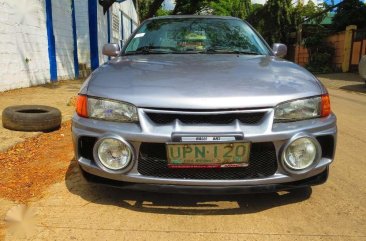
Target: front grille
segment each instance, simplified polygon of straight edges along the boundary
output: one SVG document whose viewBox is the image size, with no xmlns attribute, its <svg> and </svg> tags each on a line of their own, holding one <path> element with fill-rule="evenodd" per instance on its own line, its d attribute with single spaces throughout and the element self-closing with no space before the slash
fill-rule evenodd
<svg viewBox="0 0 366 241">
<path fill-rule="evenodd" d="M 260 122 L 263 118 L 266 112 L 242 113 L 218 114 L 185 114 L 159 113 L 155 113 L 149 112 L 151 113 L 146 113 L 149 118 L 156 124 L 169 124 L 177 120 L 181 121 L 182 123 L 189 124 L 229 124 L 236 120 L 238 120 L 245 124 L 256 124 Z"/>
<path fill-rule="evenodd" d="M 277 170 L 277 164 L 275 148 L 273 143 L 253 143 L 251 148 L 250 163 L 248 167 L 213 169 L 171 169 L 167 167 L 166 152 L 165 144 L 147 143 L 143 143 L 140 148 L 140 152 L 138 164 L 138 172 L 142 175 L 151 177 L 164 178 L 190 179 L 217 180 L 236 180 L 260 178 L 266 177 L 274 175 Z"/>
</svg>

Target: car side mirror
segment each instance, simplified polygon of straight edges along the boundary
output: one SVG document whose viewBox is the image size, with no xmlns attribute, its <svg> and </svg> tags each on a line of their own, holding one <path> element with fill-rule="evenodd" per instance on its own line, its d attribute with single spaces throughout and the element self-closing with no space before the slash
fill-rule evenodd
<svg viewBox="0 0 366 241">
<path fill-rule="evenodd" d="M 287 46 L 284 44 L 278 43 L 274 43 L 273 45 L 273 49 L 272 49 L 275 55 L 276 56 L 282 58 L 287 55 Z"/>
<path fill-rule="evenodd" d="M 111 44 L 106 44 L 103 46 L 103 50 L 102 51 L 103 55 L 105 55 L 111 57 L 115 57 L 119 55 L 121 51 L 120 47 L 119 45 L 114 43 L 109 43 Z"/>
</svg>

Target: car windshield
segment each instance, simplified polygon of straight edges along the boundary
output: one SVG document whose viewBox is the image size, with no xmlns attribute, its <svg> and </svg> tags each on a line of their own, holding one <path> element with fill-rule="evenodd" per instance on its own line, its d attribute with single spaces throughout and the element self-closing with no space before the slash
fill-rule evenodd
<svg viewBox="0 0 366 241">
<path fill-rule="evenodd" d="M 206 18 L 170 18 L 165 19 L 156 19 L 145 22 L 134 35 L 128 43 L 124 50 L 124 55 L 153 54 L 196 54 L 200 53 L 207 54 L 237 54 L 260 55 L 267 55 L 270 53 L 268 47 L 260 37 L 243 21 L 236 19 Z"/>
</svg>

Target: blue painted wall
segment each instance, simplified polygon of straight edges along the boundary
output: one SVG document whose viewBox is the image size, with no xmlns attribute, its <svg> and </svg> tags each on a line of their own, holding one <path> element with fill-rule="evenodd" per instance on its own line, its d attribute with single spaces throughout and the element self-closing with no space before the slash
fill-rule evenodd
<svg viewBox="0 0 366 241">
<path fill-rule="evenodd" d="M 75 0 L 71 0 L 72 16 L 72 23 L 73 33 L 73 37 L 74 53 L 73 51 L 74 57 L 74 65 L 75 75 L 75 79 L 78 79 L 79 77 L 79 68 L 78 53 L 77 38 L 76 23 L 75 6 Z"/>
<path fill-rule="evenodd" d="M 47 0 L 45 1 L 46 5 L 46 22 L 48 41 L 48 51 L 50 67 L 50 80 L 53 81 L 57 81 L 57 70 L 56 53 L 55 38 L 53 28 L 52 6 L 52 4 L 51 0 Z"/>
<path fill-rule="evenodd" d="M 112 42 L 111 41 L 111 29 L 110 14 L 110 10 L 108 10 L 107 13 L 107 27 L 108 39 L 108 43 Z"/>
<path fill-rule="evenodd" d="M 90 47 L 91 69 L 94 70 L 98 68 L 99 66 L 99 61 L 98 42 L 98 19 L 97 21 L 98 16 L 98 12 L 97 10 L 98 4 L 97 0 L 88 0 L 88 4 L 89 22 L 90 45 Z"/>
</svg>

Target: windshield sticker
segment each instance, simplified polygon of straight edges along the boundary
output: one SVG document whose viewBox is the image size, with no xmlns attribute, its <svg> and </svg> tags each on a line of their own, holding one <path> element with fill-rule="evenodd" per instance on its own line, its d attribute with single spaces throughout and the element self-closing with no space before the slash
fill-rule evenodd
<svg viewBox="0 0 366 241">
<path fill-rule="evenodd" d="M 145 36 L 145 33 L 140 33 L 136 34 L 134 38 L 140 38 Z"/>
</svg>

